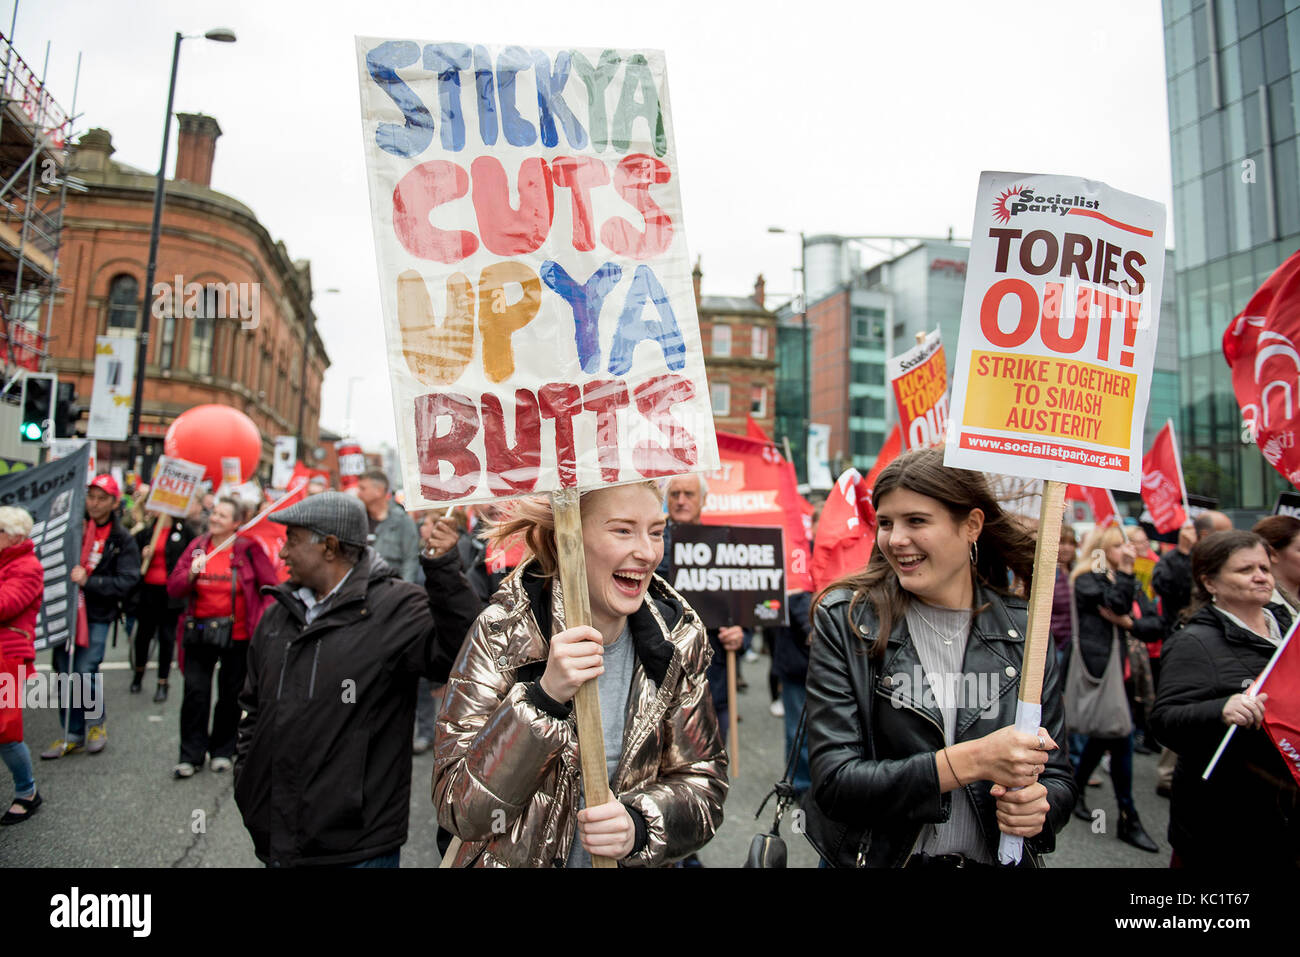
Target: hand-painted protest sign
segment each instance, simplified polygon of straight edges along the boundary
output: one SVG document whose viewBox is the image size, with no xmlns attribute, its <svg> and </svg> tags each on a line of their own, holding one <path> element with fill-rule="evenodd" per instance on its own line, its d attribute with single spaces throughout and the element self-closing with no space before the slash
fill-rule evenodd
<svg viewBox="0 0 1300 957">
<path fill-rule="evenodd" d="M 766 526 L 781 525 L 785 528 L 786 554 L 786 588 L 791 591 L 812 591 L 809 538 L 802 516 L 811 514 L 812 508 L 797 492 L 797 482 L 793 464 L 785 460 L 774 444 L 719 431 L 716 435 L 721 462 L 717 470 L 707 474 L 708 494 L 703 507 L 701 519 L 705 524 Z"/>
<path fill-rule="evenodd" d="M 76 629 L 78 589 L 68 578 L 69 571 L 80 563 L 84 516 L 87 461 L 91 450 L 89 445 L 84 445 L 70 455 L 45 464 L 0 477 L 0 505 L 21 507 L 32 516 L 34 523 L 30 537 L 35 547 L 35 553 L 44 568 L 44 598 L 38 614 L 34 634 L 35 650 L 65 642 Z"/>
<path fill-rule="evenodd" d="M 684 233 L 664 57 L 656 51 L 545 49 L 357 38 L 362 120 L 399 444 L 409 506 L 417 509 L 718 468 L 718 460 Z"/>
<path fill-rule="evenodd" d="M 1062 176 L 986 172 L 981 175 L 964 298 L 945 465 L 1131 491 L 1138 490 L 1145 419 L 1157 336 L 1164 256 L 1165 206 L 1089 180 Z"/>
<path fill-rule="evenodd" d="M 948 407 L 946 363 L 940 332 L 936 330 L 915 346 L 900 355 L 887 360 L 887 369 L 895 396 L 904 445 L 906 449 L 923 448 L 943 444 L 947 425 Z"/>
<path fill-rule="evenodd" d="M 182 519 L 187 515 L 193 498 L 206 471 L 206 466 L 181 459 L 164 455 L 159 458 L 156 473 L 144 509 Z"/>
<path fill-rule="evenodd" d="M 716 628 L 731 625 L 746 627 L 786 625 L 784 566 L 784 536 L 780 527 L 697 525 L 673 525 L 668 582 L 685 597 L 707 627 Z"/>
</svg>

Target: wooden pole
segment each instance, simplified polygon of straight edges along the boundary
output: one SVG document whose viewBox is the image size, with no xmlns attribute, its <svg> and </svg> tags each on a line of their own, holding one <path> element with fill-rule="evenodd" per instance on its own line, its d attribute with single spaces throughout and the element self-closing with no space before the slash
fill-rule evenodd
<svg viewBox="0 0 1300 957">
<path fill-rule="evenodd" d="M 460 838 L 453 836 L 446 851 L 442 856 L 439 866 L 440 869 L 445 868 L 452 868 L 455 857 L 459 853 L 462 843 Z"/>
<path fill-rule="evenodd" d="M 1064 506 L 1065 483 L 1049 480 L 1044 482 L 1028 609 L 1028 632 L 1024 637 L 1024 647 L 1016 712 L 1015 728 L 1023 733 L 1036 734 L 1042 718 L 1041 696 L 1047 655 L 1051 649 L 1050 620 Z M 1023 838 L 1002 833 L 999 845 L 999 862 L 1003 864 L 1018 864 L 1022 856 Z"/>
<path fill-rule="evenodd" d="M 150 551 L 151 560 L 155 553 L 160 538 L 170 530 L 172 521 L 171 516 L 163 514 L 159 516 L 158 520 L 155 524 L 148 547 Z"/>
<path fill-rule="evenodd" d="M 565 489 L 551 493 L 560 578 L 565 610 L 564 627 L 569 628 L 592 623 L 586 574 L 578 489 Z M 584 798 L 589 807 L 606 803 L 609 791 L 597 679 L 592 679 L 582 685 L 574 697 Z M 617 866 L 613 859 L 592 855 L 592 868 L 612 868 Z"/>
<path fill-rule="evenodd" d="M 728 710 L 729 719 L 728 730 L 729 777 L 733 779 L 739 776 L 739 758 L 737 680 L 736 655 L 735 650 L 727 650 L 726 655 Z"/>
</svg>

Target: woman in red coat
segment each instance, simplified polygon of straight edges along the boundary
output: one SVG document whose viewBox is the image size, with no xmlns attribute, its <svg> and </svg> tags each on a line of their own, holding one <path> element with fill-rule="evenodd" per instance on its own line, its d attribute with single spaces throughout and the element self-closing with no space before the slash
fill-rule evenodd
<svg viewBox="0 0 1300 957">
<path fill-rule="evenodd" d="M 166 584 L 170 597 L 187 599 L 179 630 L 183 640 L 184 695 L 181 712 L 181 742 L 179 762 L 172 771 L 176 778 L 191 778 L 210 753 L 213 772 L 231 770 L 235 753 L 239 710 L 237 699 L 245 680 L 247 646 L 269 598 L 261 594 L 261 587 L 279 585 L 272 563 L 259 543 L 236 535 L 244 516 L 244 508 L 236 499 L 223 497 L 217 501 L 208 519 L 208 533 L 195 539 L 173 568 Z M 214 710 L 211 705 L 212 679 L 219 661 L 218 699 Z"/>
<path fill-rule="evenodd" d="M 12 825 L 27 820 L 42 804 L 33 776 L 29 750 L 23 740 L 22 705 L 26 676 L 35 658 L 34 630 L 44 591 L 44 571 L 29 537 L 33 524 L 31 515 L 18 507 L 0 507 L 0 756 L 14 778 L 15 798 L 0 820 L 0 825 Z"/>
</svg>

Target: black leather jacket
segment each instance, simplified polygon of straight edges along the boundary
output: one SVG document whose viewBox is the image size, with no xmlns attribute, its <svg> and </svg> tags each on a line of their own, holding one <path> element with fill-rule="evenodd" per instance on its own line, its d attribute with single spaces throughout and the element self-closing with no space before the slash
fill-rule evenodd
<svg viewBox="0 0 1300 957">
<path fill-rule="evenodd" d="M 869 601 L 859 602 L 849 622 L 850 590 L 840 588 L 826 595 L 816 610 L 807 685 L 807 729 L 812 788 L 805 806 L 809 839 L 832 866 L 902 866 L 926 824 L 948 821 L 951 811 L 951 794 L 940 793 L 935 755 L 944 745 L 941 714 L 935 705 L 910 692 L 922 669 L 904 617 L 896 623 L 881 662 L 866 655 L 876 631 L 876 615 Z M 1014 723 L 1027 613 L 1025 600 L 1000 596 L 982 587 L 975 599 L 981 611 L 974 620 L 965 655 L 965 672 L 979 676 L 977 699 L 958 709 L 956 741 L 974 740 Z M 1037 856 L 1055 850 L 1055 835 L 1067 822 L 1077 794 L 1066 751 L 1063 707 L 1055 654 L 1046 655 L 1042 724 L 1060 747 L 1052 752 L 1040 781 L 1047 787 L 1050 810 L 1042 833 L 1025 841 L 1027 862 L 1038 864 Z M 975 805 L 991 857 L 995 859 L 1000 835 L 989 781 L 974 781 L 964 787 Z"/>
</svg>

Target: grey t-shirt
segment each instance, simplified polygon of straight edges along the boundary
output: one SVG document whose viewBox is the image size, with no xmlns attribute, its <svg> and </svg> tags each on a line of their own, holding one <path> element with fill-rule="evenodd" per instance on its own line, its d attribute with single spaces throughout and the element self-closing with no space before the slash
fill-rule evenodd
<svg viewBox="0 0 1300 957">
<path fill-rule="evenodd" d="M 623 631 L 613 643 L 605 646 L 603 658 L 605 671 L 598 680 L 607 775 L 612 784 L 622 754 L 626 709 L 636 663 L 634 645 L 626 624 Z M 575 832 L 575 838 L 567 860 L 567 867 L 591 868 L 591 858 Z M 584 797 L 580 794 L 578 809 L 586 807 Z"/>
</svg>

